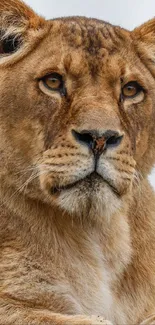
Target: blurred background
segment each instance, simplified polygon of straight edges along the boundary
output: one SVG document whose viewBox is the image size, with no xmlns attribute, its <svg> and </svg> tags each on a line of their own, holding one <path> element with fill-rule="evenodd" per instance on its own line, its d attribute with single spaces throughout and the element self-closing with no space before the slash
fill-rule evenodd
<svg viewBox="0 0 155 325">
<path fill-rule="evenodd" d="M 155 16 L 155 0 L 58 0 L 23 0 L 32 7 L 35 11 L 48 19 L 51 19 L 57 17 L 79 15 L 97 18 L 101 19 L 116 25 L 120 25 L 120 26 L 130 30 Z M 149 178 L 155 189 L 155 170 L 153 170 Z"/>
<path fill-rule="evenodd" d="M 81 15 L 89 17 L 93 17 L 98 18 L 129 29 L 133 29 L 133 28 L 155 16 L 155 0 L 58 0 L 25 0 L 25 2 L 35 9 L 38 13 L 43 15 L 44 17 L 51 18 L 64 16 Z"/>
</svg>

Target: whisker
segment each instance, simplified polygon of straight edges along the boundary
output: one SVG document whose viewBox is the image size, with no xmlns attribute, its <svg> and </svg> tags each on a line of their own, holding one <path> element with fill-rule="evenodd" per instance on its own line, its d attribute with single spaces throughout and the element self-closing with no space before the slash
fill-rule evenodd
<svg viewBox="0 0 155 325">
<path fill-rule="evenodd" d="M 121 173 L 126 173 L 127 175 L 131 175 L 131 177 L 134 173 L 134 169 L 135 171 L 134 167 L 132 171 L 130 169 L 129 171 L 124 169 L 121 169 L 115 166 L 115 170 Z"/>
<path fill-rule="evenodd" d="M 123 164 L 127 165 L 133 168 L 135 168 L 135 164 L 134 163 L 132 164 L 131 162 L 124 160 L 123 161 L 120 157 L 112 156 L 107 156 L 106 159 L 108 160 L 112 160 L 119 161 Z"/>
<path fill-rule="evenodd" d="M 133 185 L 134 185 L 136 189 L 138 189 L 139 196 L 141 196 L 142 192 L 141 182 L 143 179 L 143 177 L 141 173 L 137 171 L 135 171 L 133 179 Z"/>
<path fill-rule="evenodd" d="M 34 180 L 38 177 L 43 174 L 46 174 L 47 172 L 48 171 L 43 171 L 35 170 L 35 174 L 34 175 L 34 170 L 32 173 L 30 177 L 19 187 L 17 189 L 10 197 L 5 200 L 4 201 L 0 206 L 1 207 L 5 205 L 8 201 L 8 199 L 10 200 L 15 197 L 22 192 L 25 188 L 26 187 Z"/>
</svg>

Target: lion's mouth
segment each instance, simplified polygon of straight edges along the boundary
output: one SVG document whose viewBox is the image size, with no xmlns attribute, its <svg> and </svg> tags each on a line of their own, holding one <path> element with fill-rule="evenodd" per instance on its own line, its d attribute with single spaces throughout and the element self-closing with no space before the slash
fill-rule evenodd
<svg viewBox="0 0 155 325">
<path fill-rule="evenodd" d="M 112 190 L 117 196 L 120 196 L 120 194 L 118 190 L 116 188 L 112 183 L 110 180 L 105 179 L 100 175 L 96 172 L 93 172 L 84 178 L 74 182 L 68 184 L 63 186 L 52 187 L 51 190 L 51 194 L 53 195 L 57 195 L 61 193 L 62 191 L 66 191 L 77 187 L 80 185 L 85 185 L 86 188 L 89 189 L 93 190 L 94 188 L 94 183 L 106 183 Z"/>
</svg>

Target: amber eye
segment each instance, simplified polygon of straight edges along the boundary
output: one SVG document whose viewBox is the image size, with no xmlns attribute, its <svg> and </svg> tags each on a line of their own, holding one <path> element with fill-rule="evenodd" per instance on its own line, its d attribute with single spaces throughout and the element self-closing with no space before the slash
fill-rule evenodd
<svg viewBox="0 0 155 325">
<path fill-rule="evenodd" d="M 132 98 L 136 96 L 143 90 L 141 86 L 135 81 L 134 81 L 127 83 L 122 89 L 122 96 L 125 98 Z"/>
<path fill-rule="evenodd" d="M 49 75 L 48 75 L 43 78 L 44 85 L 49 89 L 55 91 L 61 91 L 59 92 L 63 91 L 64 87 L 63 79 L 62 76 L 57 73 L 53 73 Z"/>
</svg>

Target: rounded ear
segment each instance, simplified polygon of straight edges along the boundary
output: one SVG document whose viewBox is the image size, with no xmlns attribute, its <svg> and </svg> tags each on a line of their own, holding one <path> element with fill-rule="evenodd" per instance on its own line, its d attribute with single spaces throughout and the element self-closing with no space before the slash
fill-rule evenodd
<svg viewBox="0 0 155 325">
<path fill-rule="evenodd" d="M 139 27 L 133 30 L 131 33 L 135 47 L 138 53 L 140 58 L 147 66 L 154 77 L 155 77 L 155 18 L 151 19 L 153 20 L 150 20 Z"/>
<path fill-rule="evenodd" d="M 138 27 L 134 29 L 132 33 L 133 33 L 136 38 L 142 41 L 151 42 L 155 42 L 155 18 L 152 19 Z"/>
<path fill-rule="evenodd" d="M 4 62 L 4 58 L 14 54 L 23 48 L 23 51 L 29 41 L 30 34 L 37 35 L 41 34 L 41 31 L 43 31 L 46 23 L 44 19 L 36 14 L 34 12 L 32 9 L 19 0 L 0 0 L 0 64 L 1 62 L 1 58 Z"/>
</svg>

